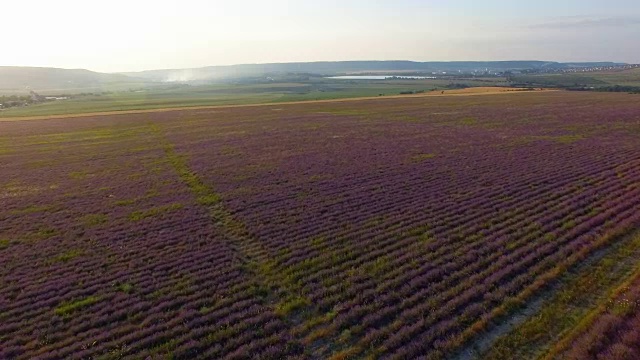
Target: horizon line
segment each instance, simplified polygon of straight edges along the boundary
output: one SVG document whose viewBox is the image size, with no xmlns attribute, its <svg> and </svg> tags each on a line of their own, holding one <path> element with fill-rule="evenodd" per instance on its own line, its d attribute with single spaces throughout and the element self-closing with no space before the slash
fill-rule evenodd
<svg viewBox="0 0 640 360">
<path fill-rule="evenodd" d="M 97 73 L 112 74 L 139 73 L 153 71 L 172 71 L 196 69 L 202 69 L 212 67 L 228 67 L 239 66 L 262 65 L 285 64 L 302 64 L 325 63 L 371 62 L 400 62 L 423 63 L 451 63 L 476 62 L 480 63 L 523 62 L 542 62 L 564 64 L 599 63 L 609 63 L 621 65 L 636 65 L 640 63 L 635 63 L 621 62 L 610 60 L 586 61 L 568 61 L 546 60 L 524 59 L 498 60 L 431 60 L 425 61 L 401 59 L 393 59 L 391 60 L 324 60 L 302 61 L 266 62 L 224 64 L 177 68 L 157 68 L 133 71 L 123 71 L 109 72 L 92 70 L 88 68 L 73 68 L 50 66 L 34 66 L 12 65 L 0 65 L 0 68 L 22 68 L 45 69 L 70 70 L 84 70 Z"/>
</svg>

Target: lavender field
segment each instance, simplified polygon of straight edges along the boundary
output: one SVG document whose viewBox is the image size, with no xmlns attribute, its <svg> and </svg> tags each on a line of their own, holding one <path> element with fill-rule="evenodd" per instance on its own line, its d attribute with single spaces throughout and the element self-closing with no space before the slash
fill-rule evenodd
<svg viewBox="0 0 640 360">
<path fill-rule="evenodd" d="M 189 110 L 0 123 L 0 359 L 407 359 L 494 358 L 483 351 L 471 350 L 473 342 L 486 335 L 536 299 L 552 302 L 569 274 L 583 275 L 595 258 L 604 258 L 640 227 L 640 98 L 636 95 L 557 91 L 495 95 L 426 97 Z M 629 306 L 614 325 L 628 328 L 639 322 L 640 310 Z M 613 360 L 615 352 L 602 347 L 572 353 Z M 640 354 L 638 341 L 623 343 L 628 354 Z M 536 358 L 550 345 L 525 352 L 521 358 Z M 630 275 L 621 271 L 610 287 L 619 286 Z M 636 266 L 635 253 L 630 251 L 627 257 Z M 624 338 L 612 336 L 611 347 Z"/>
</svg>

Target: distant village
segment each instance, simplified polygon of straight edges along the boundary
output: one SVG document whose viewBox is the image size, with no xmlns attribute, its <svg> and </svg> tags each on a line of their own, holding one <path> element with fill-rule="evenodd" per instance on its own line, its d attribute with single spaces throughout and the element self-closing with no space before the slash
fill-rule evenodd
<svg viewBox="0 0 640 360">
<path fill-rule="evenodd" d="M 45 102 L 62 100 L 66 100 L 70 98 L 69 96 L 43 96 L 31 90 L 29 95 L 25 95 L 21 96 L 20 95 L 0 96 L 0 110 L 16 107 L 22 107 Z"/>
<path fill-rule="evenodd" d="M 640 68 L 640 64 L 624 64 L 620 65 L 604 66 L 580 67 L 575 67 L 560 69 L 541 69 L 527 70 L 522 73 L 530 74 L 542 74 L 565 73 L 586 73 L 593 72 L 616 71 L 620 71 L 633 69 Z"/>
<path fill-rule="evenodd" d="M 517 69 L 505 71 L 485 69 L 474 70 L 469 74 L 476 76 L 497 76 L 499 77 L 504 76 L 526 74 L 526 75 L 547 74 L 558 74 L 583 73 L 613 71 L 620 71 L 640 68 L 640 64 L 620 64 L 622 65 L 600 66 L 579 67 L 559 68 L 555 67 L 539 68 L 516 70 Z M 433 75 L 451 75 L 451 72 L 434 72 Z M 457 73 L 461 74 L 464 72 L 460 71 Z"/>
<path fill-rule="evenodd" d="M 601 66 L 587 66 L 583 67 L 579 66 L 563 68 L 553 67 L 534 68 L 524 69 L 499 70 L 486 68 L 482 69 L 468 70 L 444 70 L 427 73 L 435 78 L 444 78 L 465 76 L 484 77 L 508 77 L 514 75 L 534 75 L 557 74 L 583 73 L 613 71 L 620 71 L 640 68 L 640 64 L 619 64 L 621 65 Z M 406 74 L 413 74 L 417 76 L 425 76 L 424 72 L 412 72 Z M 420 79 L 423 77 L 417 78 L 415 79 Z"/>
</svg>

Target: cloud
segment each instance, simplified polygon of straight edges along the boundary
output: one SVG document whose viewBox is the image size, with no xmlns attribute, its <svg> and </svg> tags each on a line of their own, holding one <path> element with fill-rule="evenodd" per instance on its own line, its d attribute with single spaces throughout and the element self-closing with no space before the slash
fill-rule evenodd
<svg viewBox="0 0 640 360">
<path fill-rule="evenodd" d="M 536 24 L 529 26 L 530 28 L 541 29 L 558 29 L 581 28 L 606 27 L 626 27 L 640 25 L 640 17 L 617 17 L 583 18 L 571 17 L 562 20 L 551 22 Z"/>
</svg>

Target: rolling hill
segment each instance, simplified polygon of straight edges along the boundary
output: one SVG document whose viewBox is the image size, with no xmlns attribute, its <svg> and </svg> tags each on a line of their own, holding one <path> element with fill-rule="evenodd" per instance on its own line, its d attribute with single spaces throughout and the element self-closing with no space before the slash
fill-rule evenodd
<svg viewBox="0 0 640 360">
<path fill-rule="evenodd" d="M 283 73 L 308 73 L 322 75 L 332 75 L 362 73 L 397 72 L 462 72 L 485 71 L 498 72 L 520 70 L 553 69 L 599 66 L 610 66 L 616 64 L 608 62 L 588 63 L 564 63 L 544 61 L 472 61 L 438 62 L 390 61 L 339 61 L 335 62 L 309 62 L 258 64 L 246 64 L 223 66 L 213 66 L 197 68 L 153 70 L 138 72 L 122 73 L 126 75 L 154 81 L 170 82 L 174 81 L 181 82 L 207 81 L 238 77 Z"/>
<path fill-rule="evenodd" d="M 120 90 L 126 88 L 143 86 L 149 84 L 151 81 L 147 79 L 137 78 L 121 74 L 112 74 L 102 73 L 81 69 L 69 69 L 34 67 L 24 67 L 0 66 L 0 92 L 7 93 L 27 93 L 31 90 L 49 92 L 69 92 L 92 91 Z"/>
</svg>

